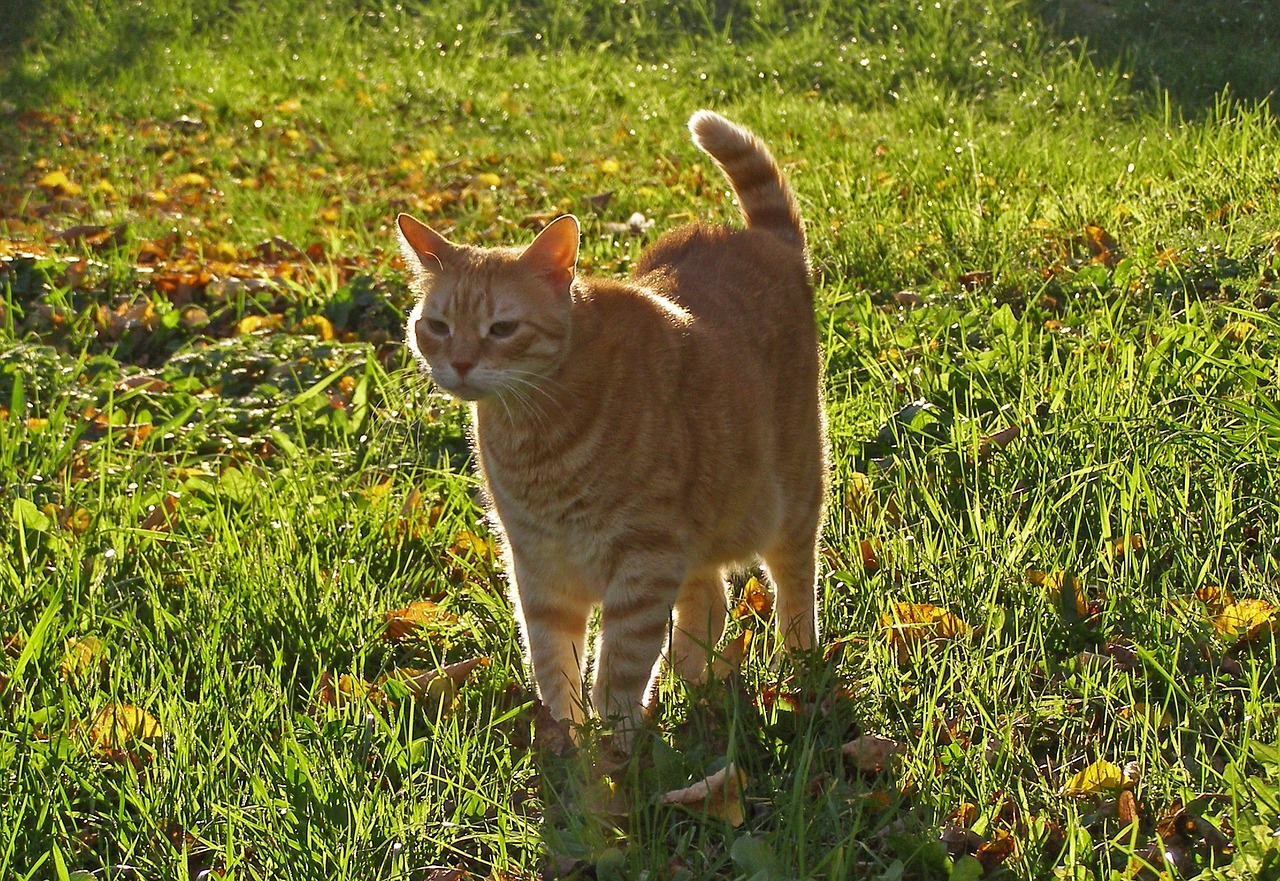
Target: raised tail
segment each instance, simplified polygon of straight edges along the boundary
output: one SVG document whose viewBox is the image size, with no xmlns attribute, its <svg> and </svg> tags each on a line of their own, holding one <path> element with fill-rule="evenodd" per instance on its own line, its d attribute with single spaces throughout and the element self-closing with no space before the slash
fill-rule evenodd
<svg viewBox="0 0 1280 881">
<path fill-rule="evenodd" d="M 803 224 L 795 197 L 768 149 L 760 139 L 744 128 L 711 111 L 701 109 L 690 118 L 689 127 L 695 144 L 713 158 L 728 178 L 737 196 L 747 227 L 767 230 L 783 240 L 804 249 L 805 239 Z"/>
</svg>

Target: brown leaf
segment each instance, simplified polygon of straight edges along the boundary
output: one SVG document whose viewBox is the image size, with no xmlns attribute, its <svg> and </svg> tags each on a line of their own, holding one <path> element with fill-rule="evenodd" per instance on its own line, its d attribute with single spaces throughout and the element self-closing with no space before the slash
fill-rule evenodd
<svg viewBox="0 0 1280 881">
<path fill-rule="evenodd" d="M 179 493 L 167 492 L 162 498 L 159 504 L 153 507 L 148 515 L 140 525 L 140 529 L 152 531 L 169 531 L 180 500 Z"/>
<path fill-rule="evenodd" d="M 465 681 L 475 668 L 490 665 L 490 658 L 485 655 L 445 666 L 437 670 L 424 671 L 412 670 L 393 671 L 380 679 L 379 684 L 391 679 L 398 681 L 408 690 L 411 695 L 420 700 L 433 701 L 447 709 L 453 706 Z"/>
<path fill-rule="evenodd" d="M 90 672 L 96 663 L 101 666 L 106 660 L 102 641 L 93 635 L 83 637 L 73 637 L 66 640 L 64 655 L 59 667 L 62 680 L 74 680 Z"/>
<path fill-rule="evenodd" d="M 384 616 L 385 627 L 383 633 L 384 638 L 393 642 L 401 641 L 412 635 L 419 628 L 435 624 L 453 624 L 458 622 L 457 616 L 440 608 L 437 603 L 429 599 L 411 602 L 408 606 L 386 612 Z"/>
<path fill-rule="evenodd" d="M 989 873 L 1001 863 L 1010 858 L 1016 851 L 1015 839 L 1010 833 L 1002 829 L 998 829 L 991 840 L 980 845 L 974 853 L 975 858 L 983 865 L 984 874 Z"/>
<path fill-rule="evenodd" d="M 1122 257 L 1117 240 L 1101 227 L 1093 224 L 1087 224 L 1085 228 L 1085 239 L 1092 260 L 1097 263 L 1101 263 L 1110 268 L 1115 266 Z"/>
<path fill-rule="evenodd" d="M 843 756 L 851 761 L 857 770 L 864 773 L 879 773 L 893 756 L 905 751 L 905 745 L 892 739 L 873 734 L 866 734 L 842 745 L 841 751 Z"/>
<path fill-rule="evenodd" d="M 742 801 L 742 791 L 746 784 L 745 775 L 731 762 L 719 771 L 683 789 L 667 792 L 662 799 L 662 804 L 678 806 L 695 813 L 701 813 L 726 822 L 734 828 L 741 826 L 745 819 Z"/>
<path fill-rule="evenodd" d="M 574 748 L 575 744 L 570 721 L 555 719 L 548 707 L 540 701 L 536 701 L 533 725 L 534 730 L 533 745 L 536 751 L 562 758 L 566 757 Z"/>
<path fill-rule="evenodd" d="M 753 615 L 766 620 L 772 612 L 773 601 L 770 592 L 762 585 L 758 579 L 752 576 L 743 587 L 742 596 L 734 610 L 733 617 L 737 619 Z"/>
<path fill-rule="evenodd" d="M 1019 436 L 1021 430 L 1019 424 L 1013 424 L 982 439 L 978 448 L 978 459 L 984 461 L 990 458 L 995 450 L 1004 448 Z"/>
</svg>

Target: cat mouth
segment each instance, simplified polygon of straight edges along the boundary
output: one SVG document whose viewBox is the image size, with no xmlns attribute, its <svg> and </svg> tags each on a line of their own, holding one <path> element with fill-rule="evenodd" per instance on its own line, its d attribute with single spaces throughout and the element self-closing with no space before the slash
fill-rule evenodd
<svg viewBox="0 0 1280 881">
<path fill-rule="evenodd" d="M 451 384 L 447 384 L 436 379 L 436 385 L 452 396 L 459 399 L 472 402 L 477 401 L 491 393 L 489 389 L 483 388 L 464 381 Z"/>
</svg>

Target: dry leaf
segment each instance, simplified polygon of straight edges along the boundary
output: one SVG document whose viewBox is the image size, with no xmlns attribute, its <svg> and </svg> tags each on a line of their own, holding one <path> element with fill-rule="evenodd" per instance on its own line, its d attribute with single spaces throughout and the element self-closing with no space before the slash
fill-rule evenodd
<svg viewBox="0 0 1280 881">
<path fill-rule="evenodd" d="M 969 627 L 961 618 L 933 604 L 917 604 L 901 602 L 894 604 L 891 611 L 881 616 L 879 621 L 881 629 L 890 643 L 897 650 L 899 662 L 904 662 L 909 656 L 910 643 L 951 638 L 969 633 Z"/>
<path fill-rule="evenodd" d="M 1067 780 L 1060 789 L 1060 794 L 1072 796 L 1093 794 L 1104 791 L 1119 790 L 1125 787 L 1126 782 L 1123 769 L 1113 763 L 1104 760 L 1100 760 L 1087 767 Z"/>
<path fill-rule="evenodd" d="M 978 460 L 986 460 L 997 450 L 1005 447 L 1019 436 L 1021 430 L 1019 425 L 1014 424 L 983 438 L 980 442 L 978 448 Z"/>
<path fill-rule="evenodd" d="M 1144 550 L 1144 539 L 1142 533 L 1136 533 L 1129 535 L 1116 538 L 1111 540 L 1111 548 L 1114 557 L 1122 557 L 1127 553 L 1140 551 Z"/>
<path fill-rule="evenodd" d="M 842 745 L 841 750 L 843 756 L 852 761 L 857 770 L 864 773 L 879 773 L 891 757 L 906 750 L 905 745 L 897 741 L 874 734 L 866 734 Z"/>
<path fill-rule="evenodd" d="M 980 845 L 974 853 L 974 857 L 983 865 L 984 874 L 989 873 L 997 866 L 1011 857 L 1016 851 L 1015 839 L 1007 830 L 998 829 L 991 840 Z"/>
<path fill-rule="evenodd" d="M 96 715 L 90 730 L 90 742 L 101 751 L 120 751 L 129 749 L 140 741 L 156 740 L 164 735 L 156 719 L 147 711 L 131 705 L 113 703 L 106 706 Z"/>
<path fill-rule="evenodd" d="M 1236 599 L 1230 590 L 1214 585 L 1207 585 L 1197 589 L 1194 594 L 1196 598 L 1207 605 L 1215 615 L 1227 606 L 1236 604 Z"/>
<path fill-rule="evenodd" d="M 65 680 L 71 680 L 91 671 L 95 662 L 105 662 L 101 640 L 93 636 L 67 638 L 63 660 L 59 666 L 61 677 Z"/>
<path fill-rule="evenodd" d="M 383 633 L 384 638 L 390 641 L 400 641 L 411 635 L 420 627 L 435 624 L 455 624 L 458 620 L 457 616 L 440 608 L 436 602 L 428 599 L 411 602 L 408 606 L 386 612 L 384 616 L 385 625 Z"/>
<path fill-rule="evenodd" d="M 180 497 L 177 493 L 167 492 L 162 498 L 160 503 L 153 507 L 148 515 L 140 525 L 140 529 L 152 531 L 167 531 L 171 526 L 173 517 L 176 511 Z"/>
<path fill-rule="evenodd" d="M 394 671 L 379 679 L 379 686 L 390 680 L 395 680 L 405 687 L 409 694 L 419 700 L 433 701 L 447 709 L 452 707 L 456 700 L 463 684 L 472 671 L 478 667 L 489 665 L 490 659 L 486 655 L 451 664 L 439 669 L 430 671 L 408 670 Z"/>
<path fill-rule="evenodd" d="M 741 826 L 745 819 L 742 802 L 742 791 L 746 784 L 745 775 L 731 762 L 721 770 L 686 788 L 667 792 L 662 799 L 662 804 L 679 806 L 696 813 L 701 813 L 726 822 L 734 828 Z"/>
<path fill-rule="evenodd" d="M 1028 569 L 1025 574 L 1031 583 L 1044 588 L 1051 602 L 1060 612 L 1071 608 L 1073 603 L 1077 617 L 1085 617 L 1089 612 L 1089 605 L 1080 581 L 1075 575 L 1064 570 L 1057 570 L 1047 573 L 1040 570 Z"/>
<path fill-rule="evenodd" d="M 1241 642 L 1255 641 L 1280 631 L 1276 614 L 1276 607 L 1267 601 L 1258 599 L 1244 599 L 1223 607 L 1212 621 L 1214 629 L 1221 636 Z"/>
<path fill-rule="evenodd" d="M 1121 259 L 1121 254 L 1117 240 L 1101 227 L 1093 224 L 1088 224 L 1085 228 L 1085 240 L 1093 262 L 1102 263 L 1109 268 L 1114 267 Z"/>
<path fill-rule="evenodd" d="M 741 599 L 735 607 L 732 617 L 736 619 L 752 615 L 767 619 L 772 611 L 772 597 L 769 591 L 762 585 L 758 579 L 752 576 L 743 587 Z"/>
</svg>

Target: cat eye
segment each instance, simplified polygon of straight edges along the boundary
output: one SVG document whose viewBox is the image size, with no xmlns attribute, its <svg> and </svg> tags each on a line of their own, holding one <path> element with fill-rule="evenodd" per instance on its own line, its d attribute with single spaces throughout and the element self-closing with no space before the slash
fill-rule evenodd
<svg viewBox="0 0 1280 881">
<path fill-rule="evenodd" d="M 433 335 L 441 337 L 446 337 L 450 335 L 450 327 L 446 322 L 435 319 L 425 319 L 425 323 L 428 329 Z"/>
<path fill-rule="evenodd" d="M 495 338 L 504 338 L 512 336 L 518 328 L 519 323 L 516 321 L 495 321 L 489 328 L 488 335 Z"/>
</svg>

